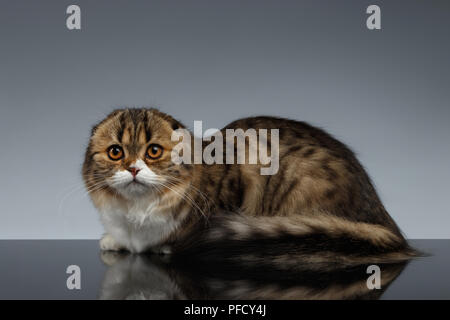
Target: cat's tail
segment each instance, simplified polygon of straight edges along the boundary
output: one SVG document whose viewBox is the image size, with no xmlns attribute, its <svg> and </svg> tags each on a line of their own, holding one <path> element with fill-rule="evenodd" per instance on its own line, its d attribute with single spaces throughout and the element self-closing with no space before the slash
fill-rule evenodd
<svg viewBox="0 0 450 320">
<path fill-rule="evenodd" d="M 222 248 L 224 252 L 231 252 L 238 253 L 241 259 L 260 261 L 267 261 L 268 257 L 276 260 L 283 261 L 286 265 L 311 262 L 321 264 L 338 263 L 344 266 L 366 263 L 396 263 L 406 261 L 419 255 L 417 251 L 410 247 L 405 239 L 381 225 L 352 221 L 342 218 L 325 214 L 312 216 L 260 217 L 252 217 L 236 214 L 229 214 L 220 216 L 214 221 L 203 243 L 208 243 L 215 248 Z"/>
</svg>

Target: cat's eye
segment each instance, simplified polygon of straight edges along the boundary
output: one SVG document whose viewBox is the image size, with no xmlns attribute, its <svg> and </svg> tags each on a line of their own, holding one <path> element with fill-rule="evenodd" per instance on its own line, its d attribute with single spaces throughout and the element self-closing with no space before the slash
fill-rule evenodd
<svg viewBox="0 0 450 320">
<path fill-rule="evenodd" d="M 163 152 L 163 148 L 159 145 L 155 144 L 151 144 L 147 149 L 146 154 L 148 158 L 153 159 L 157 159 L 161 157 Z"/>
<path fill-rule="evenodd" d="M 117 145 L 113 145 L 109 147 L 107 152 L 110 159 L 116 161 L 122 159 L 124 155 L 124 151 L 123 151 L 122 147 L 121 147 Z"/>
</svg>

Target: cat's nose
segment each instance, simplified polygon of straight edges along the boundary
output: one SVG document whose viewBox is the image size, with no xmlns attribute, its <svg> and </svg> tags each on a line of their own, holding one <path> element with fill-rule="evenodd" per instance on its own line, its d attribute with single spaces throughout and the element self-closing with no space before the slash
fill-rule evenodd
<svg viewBox="0 0 450 320">
<path fill-rule="evenodd" d="M 140 169 L 133 167 L 131 167 L 127 169 L 130 173 L 131 171 L 132 176 L 135 177 L 136 177 L 137 173 L 141 170 Z"/>
</svg>

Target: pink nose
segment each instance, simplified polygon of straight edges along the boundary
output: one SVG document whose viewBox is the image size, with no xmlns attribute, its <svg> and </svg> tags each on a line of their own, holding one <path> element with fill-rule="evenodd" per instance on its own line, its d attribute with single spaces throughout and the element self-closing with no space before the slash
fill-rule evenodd
<svg viewBox="0 0 450 320">
<path fill-rule="evenodd" d="M 133 167 L 131 167 L 127 169 L 129 170 L 127 171 L 131 172 L 132 176 L 135 177 L 136 177 L 137 173 L 141 170 Z"/>
</svg>

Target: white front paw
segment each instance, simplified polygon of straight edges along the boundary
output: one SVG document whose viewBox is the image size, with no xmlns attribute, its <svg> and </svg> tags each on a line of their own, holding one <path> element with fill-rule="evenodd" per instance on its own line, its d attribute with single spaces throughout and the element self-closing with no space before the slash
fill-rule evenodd
<svg viewBox="0 0 450 320">
<path fill-rule="evenodd" d="M 122 247 L 118 244 L 116 242 L 109 234 L 104 234 L 100 241 L 100 246 L 101 250 L 108 251 L 119 251 L 123 249 L 123 247 Z"/>
</svg>

